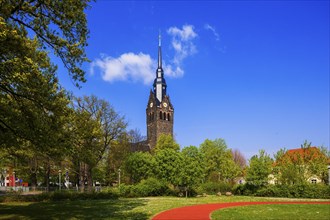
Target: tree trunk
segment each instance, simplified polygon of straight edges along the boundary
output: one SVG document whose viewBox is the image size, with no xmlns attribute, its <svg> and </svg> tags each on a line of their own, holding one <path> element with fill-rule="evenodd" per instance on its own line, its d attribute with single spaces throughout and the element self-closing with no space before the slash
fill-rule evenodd
<svg viewBox="0 0 330 220">
<path fill-rule="evenodd" d="M 48 192 L 49 192 L 50 184 L 49 186 L 50 171 L 50 165 L 49 161 L 46 165 L 45 163 L 46 167 L 46 172 L 44 178 L 45 178 L 46 190 Z"/>
<path fill-rule="evenodd" d="M 85 163 L 81 162 L 80 161 L 79 177 L 79 190 L 82 192 L 84 192 L 85 188 Z"/>
<path fill-rule="evenodd" d="M 31 186 L 33 190 L 34 191 L 35 191 L 37 184 L 37 176 L 36 172 L 31 172 L 30 178 L 31 182 Z"/>
<path fill-rule="evenodd" d="M 87 165 L 87 178 L 88 192 L 92 192 L 93 190 L 93 185 L 92 172 L 92 168 L 91 170 L 90 166 Z"/>
</svg>

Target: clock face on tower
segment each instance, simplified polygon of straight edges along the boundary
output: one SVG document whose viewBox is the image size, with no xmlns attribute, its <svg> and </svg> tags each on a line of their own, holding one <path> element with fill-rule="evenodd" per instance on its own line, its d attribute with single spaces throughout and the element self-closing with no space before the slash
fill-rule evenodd
<svg viewBox="0 0 330 220">
<path fill-rule="evenodd" d="M 150 106 L 151 107 L 153 107 L 153 103 L 151 101 Z"/>
<path fill-rule="evenodd" d="M 167 103 L 165 103 L 167 102 L 163 103 L 163 105 L 166 109 L 167 106 Z"/>
</svg>

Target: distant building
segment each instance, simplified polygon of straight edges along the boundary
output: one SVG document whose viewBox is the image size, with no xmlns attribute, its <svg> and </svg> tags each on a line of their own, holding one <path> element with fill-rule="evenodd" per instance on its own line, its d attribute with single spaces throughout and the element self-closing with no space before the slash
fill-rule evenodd
<svg viewBox="0 0 330 220">
<path fill-rule="evenodd" d="M 312 163 L 318 161 L 323 164 L 324 162 L 324 166 L 325 168 L 327 164 L 330 164 L 330 161 L 325 154 L 321 152 L 319 148 L 315 147 L 309 147 L 305 148 L 299 148 L 287 150 L 283 155 L 283 156 L 276 161 L 275 160 L 274 167 L 278 164 L 287 164 L 287 165 L 291 164 L 295 164 L 302 168 L 300 169 L 306 171 L 300 174 L 302 178 L 308 182 L 313 183 L 320 183 L 324 181 L 321 176 L 319 172 L 312 172 L 310 167 Z M 269 177 L 269 184 L 274 184 L 279 183 L 277 177 L 276 179 L 276 175 L 270 174 Z M 281 175 L 281 171 L 279 174 Z"/>
<path fill-rule="evenodd" d="M 162 61 L 161 40 L 159 35 L 158 58 L 158 67 L 156 71 L 156 77 L 153 84 L 153 88 L 150 92 L 148 103 L 146 110 L 147 135 L 147 141 L 150 149 L 153 149 L 156 145 L 158 139 L 161 134 L 165 134 L 173 136 L 174 113 L 174 109 L 169 97 L 167 94 L 167 85 L 164 76 L 164 72 L 162 66 Z"/>
</svg>

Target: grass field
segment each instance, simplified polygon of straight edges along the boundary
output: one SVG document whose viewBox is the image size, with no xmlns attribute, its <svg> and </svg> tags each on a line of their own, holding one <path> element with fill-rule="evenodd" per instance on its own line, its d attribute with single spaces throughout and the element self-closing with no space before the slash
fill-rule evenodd
<svg viewBox="0 0 330 220">
<path fill-rule="evenodd" d="M 315 204 L 289 204 L 291 205 L 283 204 L 279 205 L 268 205 L 246 206 L 238 207 L 219 210 L 212 213 L 212 219 L 215 220 L 225 219 L 228 220 L 262 220 L 287 220 L 285 219 L 293 220 L 297 219 L 304 220 L 302 219 L 311 220 L 330 220 L 330 206 L 322 204 L 323 205 Z"/>
<path fill-rule="evenodd" d="M 238 196 L 228 197 L 206 196 L 208 197 L 194 198 L 160 197 L 136 198 L 124 198 L 109 200 L 99 200 L 50 202 L 28 203 L 19 203 L 15 202 L 9 203 L 0 203 L 0 219 L 112 219 L 139 219 L 137 220 L 149 219 L 154 215 L 162 211 L 177 207 L 198 204 L 245 201 L 275 201 L 290 200 L 288 199 L 245 197 Z M 253 208 L 250 211 L 252 214 L 255 209 L 259 210 L 260 206 L 250 206 Z M 311 211 L 320 212 L 318 206 L 314 207 Z M 296 207 L 296 205 L 290 205 L 286 207 L 289 211 L 292 206 Z M 291 214 L 290 219 L 299 219 L 297 218 L 293 218 Z M 251 207 L 243 207 L 247 209 Z"/>
</svg>

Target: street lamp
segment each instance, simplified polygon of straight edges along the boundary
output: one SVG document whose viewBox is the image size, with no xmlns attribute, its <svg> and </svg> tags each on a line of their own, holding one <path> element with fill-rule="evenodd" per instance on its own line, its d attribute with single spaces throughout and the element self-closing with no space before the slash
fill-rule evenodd
<svg viewBox="0 0 330 220">
<path fill-rule="evenodd" d="M 118 184 L 120 187 L 121 175 L 121 169 L 118 169 L 119 176 L 118 180 L 119 178 Z"/>
<path fill-rule="evenodd" d="M 15 171 L 13 171 L 13 185 L 15 191 L 16 182 Z"/>
<path fill-rule="evenodd" d="M 59 189 L 61 192 L 61 172 L 63 171 L 59 170 Z"/>
</svg>

